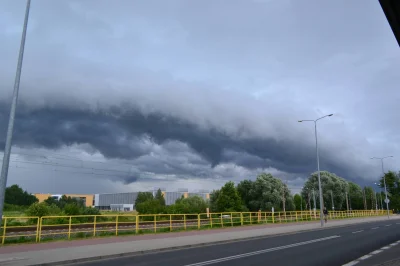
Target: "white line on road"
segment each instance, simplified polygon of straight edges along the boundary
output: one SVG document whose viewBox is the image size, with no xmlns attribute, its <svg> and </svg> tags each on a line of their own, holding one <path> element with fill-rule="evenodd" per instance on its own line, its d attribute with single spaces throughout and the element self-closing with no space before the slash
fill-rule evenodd
<svg viewBox="0 0 400 266">
<path fill-rule="evenodd" d="M 359 261 L 352 261 L 343 265 L 341 266 L 353 266 L 359 263 Z"/>
<path fill-rule="evenodd" d="M 370 229 L 375 230 L 379 228 L 380 227 L 375 227 Z"/>
<path fill-rule="evenodd" d="M 372 252 L 371 252 L 367 255 L 365 255 L 357 259 L 342 265 L 343 266 L 352 266 L 357 264 L 361 262 L 361 261 L 369 258 L 388 249 L 389 249 L 394 246 L 398 244 L 400 244 L 400 240 L 397 241 L 387 246 L 381 248 Z M 374 229 L 373 227 L 372 229 Z"/>
<path fill-rule="evenodd" d="M 359 233 L 365 231 L 363 230 L 358 230 L 360 231 L 351 232 L 354 234 Z"/>
<path fill-rule="evenodd" d="M 396 224 L 400 224 L 400 223 L 396 223 Z"/>
<path fill-rule="evenodd" d="M 337 235 L 333 236 L 312 240 L 288 245 L 267 249 L 261 250 L 253 252 L 236 255 L 217 259 L 207 261 L 186 265 L 184 266 L 201 266 L 214 264 L 222 262 L 227 261 L 243 258 L 252 256 L 271 252 L 290 248 L 314 243 L 328 240 L 333 239 L 341 237 Z"/>
<path fill-rule="evenodd" d="M 364 260 L 371 257 L 371 255 L 365 255 L 361 257 L 360 256 L 359 260 Z"/>
<path fill-rule="evenodd" d="M 385 225 L 386 227 L 391 226 L 391 224 L 387 224 L 389 225 Z"/>
<path fill-rule="evenodd" d="M 382 252 L 384 250 L 376 250 L 372 252 L 369 254 L 375 255 Z"/>
</svg>

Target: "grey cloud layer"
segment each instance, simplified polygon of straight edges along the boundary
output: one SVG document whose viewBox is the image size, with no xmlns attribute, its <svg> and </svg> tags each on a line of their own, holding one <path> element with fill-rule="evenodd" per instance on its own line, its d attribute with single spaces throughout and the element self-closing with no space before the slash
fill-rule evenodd
<svg viewBox="0 0 400 266">
<path fill-rule="evenodd" d="M 378 3 L 361 1 L 267 1 L 211 1 L 192 2 L 182 1 L 117 1 L 115 5 L 105 1 L 35 1 L 32 6 L 21 86 L 21 101 L 15 132 L 15 145 L 23 147 L 57 149 L 70 145 L 88 143 L 108 158 L 131 159 L 140 163 L 140 170 L 125 178 L 126 183 L 142 179 L 141 171 L 184 176 L 218 176 L 218 171 L 210 172 L 205 169 L 229 162 L 252 170 L 270 166 L 286 173 L 304 176 L 315 170 L 315 152 L 312 124 L 297 124 L 297 119 L 312 119 L 327 113 L 336 113 L 330 121 L 323 121 L 320 127 L 321 167 L 346 178 L 371 179 L 379 174 L 378 168 L 367 159 L 372 156 L 389 154 L 398 155 L 399 132 L 397 104 L 399 98 L 397 70 L 400 66 L 398 48 Z M 24 7 L 21 1 L 8 0 L 0 3 L 0 124 L 5 126 L 14 73 Z M 159 144 L 164 148 L 155 162 L 151 142 Z M 0 145 L 6 131 L 0 130 Z M 171 158 L 179 153 L 183 158 Z M 395 161 L 387 167 L 397 167 Z"/>
</svg>

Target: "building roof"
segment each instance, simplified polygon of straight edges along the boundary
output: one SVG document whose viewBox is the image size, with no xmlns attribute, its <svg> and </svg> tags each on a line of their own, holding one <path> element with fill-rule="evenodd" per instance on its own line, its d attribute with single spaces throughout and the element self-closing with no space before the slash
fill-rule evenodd
<svg viewBox="0 0 400 266">
<path fill-rule="evenodd" d="M 379 1 L 387 19 L 392 30 L 399 45 L 400 47 L 400 1 L 398 0 L 379 0 Z"/>
</svg>

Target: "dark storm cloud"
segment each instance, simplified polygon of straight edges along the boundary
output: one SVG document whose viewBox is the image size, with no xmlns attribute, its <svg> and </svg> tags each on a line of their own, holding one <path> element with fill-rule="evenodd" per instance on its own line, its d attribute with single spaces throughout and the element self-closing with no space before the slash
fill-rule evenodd
<svg viewBox="0 0 400 266">
<path fill-rule="evenodd" d="M 20 104 L 15 125 L 14 144 L 19 147 L 44 148 L 56 150 L 63 146 L 69 146 L 75 144 L 89 144 L 103 154 L 106 158 L 115 159 L 133 159 L 148 154 L 149 150 L 136 145 L 138 140 L 148 138 L 158 144 L 164 144 L 175 140 L 185 143 L 214 167 L 221 163 L 233 163 L 251 169 L 271 167 L 290 173 L 308 173 L 315 170 L 314 159 L 314 149 L 307 145 L 289 140 L 276 140 L 272 138 L 263 139 L 258 137 L 242 139 L 233 137 L 215 128 L 201 128 L 192 122 L 159 113 L 144 114 L 134 109 L 119 108 L 115 106 L 105 111 L 90 111 L 83 109 L 69 109 L 65 107 L 50 107 L 33 110 L 26 108 L 24 104 Z M 347 169 L 335 164 L 327 157 L 322 165 L 327 165 L 328 169 L 340 173 L 345 173 Z M 189 174 L 190 171 L 183 167 L 169 165 L 171 173 Z M 1 124 L 6 124 L 7 109 L 5 104 L 1 104 L 0 113 Z M 135 182 L 140 176 L 127 177 L 126 182 Z M 5 136 L 5 129 L 0 136 L 2 140 Z"/>
<path fill-rule="evenodd" d="M 254 178 L 259 171 L 270 171 L 282 177 L 303 177 L 316 170 L 315 145 L 312 124 L 297 124 L 297 119 L 313 119 L 331 112 L 336 113 L 332 119 L 325 120 L 319 125 L 321 168 L 354 180 L 375 178 L 380 169 L 369 157 L 393 154 L 395 159 L 387 165 L 388 169 L 396 168 L 399 162 L 399 149 L 398 74 L 400 59 L 398 46 L 377 1 L 353 0 L 322 1 L 318 0 L 232 0 L 228 8 L 225 0 L 205 1 L 116 0 L 112 5 L 109 0 L 65 1 L 42 0 L 32 2 L 21 82 L 20 99 L 28 104 L 19 106 L 14 142 L 18 146 L 45 154 L 51 151 L 69 153 L 84 160 L 104 159 L 96 150 L 106 157 L 104 168 L 110 167 L 109 162 L 124 161 L 136 168 L 121 177 L 103 176 L 102 182 L 86 182 L 87 187 L 112 180 L 137 184 L 155 175 L 180 179 L 197 177 L 212 183 L 212 178 Z M 8 101 L 12 91 L 24 12 L 24 2 L 12 0 L 2 0 L 0 6 L 0 101 Z M 9 106 L 0 102 L 0 144 L 3 148 Z M 60 177 L 57 181 L 64 187 L 69 185 Z M 51 174 L 47 173 L 48 180 L 55 180 Z M 35 176 L 47 176 L 40 171 Z M 15 174 L 24 179 L 25 174 Z M 44 181 L 39 185 L 52 183 Z"/>
</svg>

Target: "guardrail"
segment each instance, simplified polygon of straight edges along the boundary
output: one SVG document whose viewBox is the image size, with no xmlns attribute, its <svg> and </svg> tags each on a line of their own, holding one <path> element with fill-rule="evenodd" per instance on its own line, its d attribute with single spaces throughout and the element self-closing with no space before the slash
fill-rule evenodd
<svg viewBox="0 0 400 266">
<path fill-rule="evenodd" d="M 299 211 L 277 212 L 234 212 L 216 213 L 184 214 L 165 214 L 143 215 L 106 215 L 54 216 L 32 217 L 3 217 L 1 228 L 1 244 L 32 242 L 39 242 L 62 239 L 73 239 L 102 236 L 153 233 L 206 229 L 257 224 L 302 222 L 319 220 L 319 211 Z M 382 216 L 387 214 L 385 210 L 360 210 L 356 211 L 330 211 L 328 219 L 341 219 L 361 217 Z"/>
</svg>

